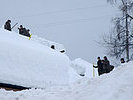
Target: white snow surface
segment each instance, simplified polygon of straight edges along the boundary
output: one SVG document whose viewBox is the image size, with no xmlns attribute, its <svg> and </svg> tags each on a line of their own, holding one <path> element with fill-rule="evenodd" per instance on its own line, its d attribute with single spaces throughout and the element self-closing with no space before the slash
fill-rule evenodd
<svg viewBox="0 0 133 100">
<path fill-rule="evenodd" d="M 105 74 L 101 76 L 94 78 L 88 80 L 88 78 L 84 78 L 69 86 L 56 86 L 50 87 L 43 89 L 33 89 L 16 92 L 3 90 L 2 88 L 0 91 L 0 100 L 132 100 L 133 98 L 133 62 L 128 62 L 130 63 L 124 64 L 116 68 L 115 70 L 108 74 Z"/>
<path fill-rule="evenodd" d="M 133 100 L 133 62 L 125 63 L 118 67 L 110 73 L 102 75 L 98 77 L 92 78 L 93 73 L 93 68 L 91 64 L 84 60 L 80 58 L 76 59 L 71 62 L 67 56 L 67 55 L 61 53 L 57 50 L 52 50 L 49 46 L 42 43 L 41 40 L 37 41 L 34 39 L 30 40 L 24 36 L 19 35 L 18 33 L 6 31 L 7 30 L 0 29 L 0 71 L 0 83 L 7 83 L 24 86 L 29 87 L 33 87 L 32 89 L 15 92 L 13 91 L 7 91 L 3 89 L 0 89 L 0 100 L 98 100 Z M 80 76 L 77 74 L 85 74 L 85 78 Z M 39 89 L 33 89 L 37 87 Z"/>
<path fill-rule="evenodd" d="M 32 35 L 31 41 L 32 40 L 38 42 L 43 45 L 50 47 L 53 45 L 55 46 L 55 50 L 60 52 L 61 51 L 63 50 L 66 51 L 64 47 L 64 45 L 51 41 L 48 40 L 37 36 L 36 35 Z"/>
<path fill-rule="evenodd" d="M 83 77 L 91 78 L 95 77 L 96 76 L 98 76 L 97 69 L 98 68 L 94 69 L 93 68 L 93 64 L 90 63 L 86 61 L 81 58 L 79 58 L 75 59 L 74 61 L 72 61 L 71 65 L 73 69 L 78 73 L 76 74 L 82 75 L 86 75 Z M 94 74 L 94 76 L 92 75 Z M 93 72 L 93 70 L 94 70 L 94 71 Z"/>
<path fill-rule="evenodd" d="M 0 72 L 0 83 L 9 83 L 15 85 L 19 85 L 28 87 L 43 88 L 53 85 L 64 85 L 68 84 L 69 80 L 69 73 L 70 61 L 67 55 L 63 54 L 56 50 L 54 50 L 47 46 L 41 43 L 34 40 L 34 38 L 30 40 L 26 37 L 18 34 L 19 33 L 12 32 L 2 29 L 0 29 Z"/>
</svg>

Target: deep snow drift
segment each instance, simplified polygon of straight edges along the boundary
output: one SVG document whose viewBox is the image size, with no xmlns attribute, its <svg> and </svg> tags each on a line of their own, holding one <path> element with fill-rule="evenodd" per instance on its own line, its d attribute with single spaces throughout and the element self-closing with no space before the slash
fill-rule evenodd
<svg viewBox="0 0 133 100">
<path fill-rule="evenodd" d="M 34 90 L 34 89 L 22 91 L 18 92 L 6 91 L 2 89 L 0 91 L 0 100 L 132 100 L 133 96 L 133 62 L 131 62 L 127 64 L 124 64 L 118 67 L 113 71 L 111 73 L 102 75 L 102 76 L 91 79 L 92 80 L 85 78 L 80 80 L 70 86 L 66 87 L 64 86 L 56 87 L 52 87 L 44 89 L 45 90 L 40 89 Z"/>
<path fill-rule="evenodd" d="M 9 83 L 15 85 L 19 85 L 29 87 L 44 88 L 48 86 L 46 85 L 64 85 L 68 84 L 69 80 L 69 73 L 70 61 L 68 57 L 64 54 L 63 54 L 58 51 L 54 50 L 47 46 L 43 45 L 43 44 L 38 42 L 33 39 L 29 40 L 27 37 L 17 34 L 19 33 L 12 32 L 2 29 L 0 29 L 0 71 L 1 69 L 0 76 L 0 83 Z"/>
</svg>

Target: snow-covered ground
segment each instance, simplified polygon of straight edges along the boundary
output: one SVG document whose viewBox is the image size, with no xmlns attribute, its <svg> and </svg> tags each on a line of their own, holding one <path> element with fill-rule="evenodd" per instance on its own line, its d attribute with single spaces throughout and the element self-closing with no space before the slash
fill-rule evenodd
<svg viewBox="0 0 133 100">
<path fill-rule="evenodd" d="M 122 65 L 116 68 L 115 70 L 108 74 L 102 75 L 102 76 L 90 79 L 85 78 L 80 80 L 73 84 L 69 86 L 51 87 L 47 88 L 43 90 L 39 89 L 35 90 L 35 89 L 20 91 L 21 92 L 6 91 L 2 89 L 0 91 L 0 100 L 132 100 L 133 98 L 133 62 L 130 62 L 130 63 Z"/>
</svg>

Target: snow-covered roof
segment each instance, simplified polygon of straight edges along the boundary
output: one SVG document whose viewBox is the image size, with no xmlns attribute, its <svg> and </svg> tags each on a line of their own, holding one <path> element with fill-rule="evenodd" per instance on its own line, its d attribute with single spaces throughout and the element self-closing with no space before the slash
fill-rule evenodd
<svg viewBox="0 0 133 100">
<path fill-rule="evenodd" d="M 0 74 L 0 83 L 7 83 L 24 86 L 29 87 L 44 88 L 48 85 L 59 85 L 68 84 L 69 77 L 68 72 L 70 61 L 68 57 L 66 55 L 59 52 L 55 50 L 53 50 L 49 47 L 42 44 L 31 39 L 31 40 L 23 36 L 21 36 L 17 33 L 8 31 L 6 30 L 0 29 Z"/>
</svg>

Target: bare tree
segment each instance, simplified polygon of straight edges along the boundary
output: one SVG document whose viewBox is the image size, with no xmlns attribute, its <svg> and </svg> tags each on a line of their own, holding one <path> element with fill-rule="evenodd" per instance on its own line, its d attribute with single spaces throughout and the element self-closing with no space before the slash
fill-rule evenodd
<svg viewBox="0 0 133 100">
<path fill-rule="evenodd" d="M 132 53 L 133 49 L 133 21 L 132 23 L 133 17 L 133 0 L 106 0 L 113 5 L 117 6 L 121 13 L 120 16 L 118 16 L 113 19 L 114 25 L 114 27 L 109 36 L 105 36 L 104 39 L 104 43 L 105 45 L 108 49 L 108 54 L 111 56 L 115 56 L 116 58 L 120 58 L 122 56 L 126 58 L 127 60 L 127 62 L 132 59 L 133 59 L 133 51 Z"/>
</svg>

